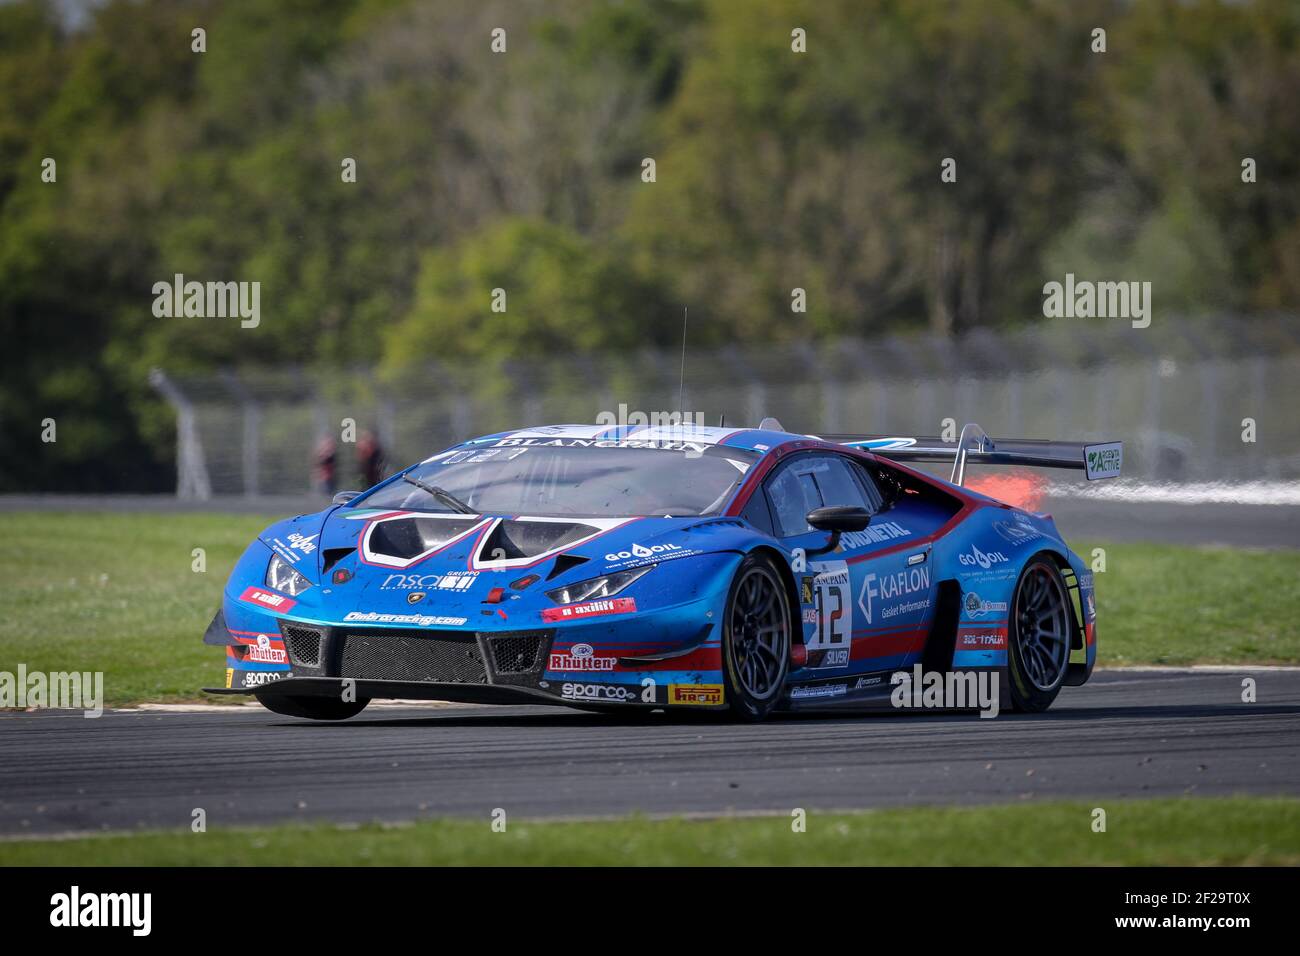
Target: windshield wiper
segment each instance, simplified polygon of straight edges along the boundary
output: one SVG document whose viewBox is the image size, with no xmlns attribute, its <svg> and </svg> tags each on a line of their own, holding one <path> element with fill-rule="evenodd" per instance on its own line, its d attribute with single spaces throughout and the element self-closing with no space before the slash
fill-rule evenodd
<svg viewBox="0 0 1300 956">
<path fill-rule="evenodd" d="M 728 485 L 726 489 L 704 510 L 699 513 L 701 515 L 711 515 L 724 504 L 728 497 L 736 487 L 740 485 L 746 476 L 745 474 L 741 474 L 738 478 Z"/>
<path fill-rule="evenodd" d="M 408 475 L 402 475 L 403 480 L 419 488 L 454 510 L 464 514 L 476 514 L 473 509 L 446 490 L 435 485 L 429 484 Z"/>
</svg>

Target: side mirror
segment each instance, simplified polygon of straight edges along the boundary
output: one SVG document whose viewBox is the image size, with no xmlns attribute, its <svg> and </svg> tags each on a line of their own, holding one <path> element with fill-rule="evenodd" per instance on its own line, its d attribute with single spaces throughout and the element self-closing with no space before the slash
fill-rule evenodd
<svg viewBox="0 0 1300 956">
<path fill-rule="evenodd" d="M 870 523 L 871 515 L 868 510 L 859 506 L 828 506 L 812 510 L 806 516 L 807 523 L 814 528 L 823 531 L 838 533 L 864 530 Z"/>
<path fill-rule="evenodd" d="M 332 503 L 336 505 L 342 505 L 360 496 L 362 492 L 358 491 L 340 491 L 335 494 L 332 499 Z"/>
<path fill-rule="evenodd" d="M 809 556 L 833 552 L 839 544 L 841 534 L 845 532 L 860 531 L 869 526 L 871 515 L 869 511 L 859 506 L 828 506 L 815 509 L 807 513 L 806 520 L 811 527 L 831 534 L 830 540 L 824 548 L 806 551 Z"/>
</svg>

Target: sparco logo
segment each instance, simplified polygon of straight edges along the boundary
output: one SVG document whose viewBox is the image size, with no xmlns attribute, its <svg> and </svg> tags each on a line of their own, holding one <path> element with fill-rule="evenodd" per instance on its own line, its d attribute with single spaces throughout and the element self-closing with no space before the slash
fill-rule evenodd
<svg viewBox="0 0 1300 956">
<path fill-rule="evenodd" d="M 972 545 L 971 551 L 960 555 L 958 560 L 961 565 L 973 567 L 977 566 L 983 569 L 988 569 L 994 565 L 1007 562 L 1008 558 L 1000 551 L 983 552 L 977 546 Z"/>
<path fill-rule="evenodd" d="M 873 623 L 873 597 L 888 600 L 929 589 L 930 583 L 930 575 L 928 566 L 900 571 L 880 577 L 874 573 L 868 574 L 864 579 L 858 602 L 867 623 Z"/>
<path fill-rule="evenodd" d="M 613 552 L 606 554 L 605 559 L 609 561 L 625 560 L 633 558 L 646 558 L 660 553 L 683 550 L 680 545 L 672 544 L 659 544 L 647 547 L 634 543 L 630 551 Z"/>
<path fill-rule="evenodd" d="M 584 700 L 635 701 L 637 696 L 635 690 L 618 685 L 608 685 L 563 683 L 560 694 L 566 699 Z"/>
</svg>

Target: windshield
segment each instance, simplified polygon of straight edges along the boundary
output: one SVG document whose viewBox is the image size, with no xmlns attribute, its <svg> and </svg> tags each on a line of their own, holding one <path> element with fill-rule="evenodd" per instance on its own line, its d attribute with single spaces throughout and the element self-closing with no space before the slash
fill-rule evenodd
<svg viewBox="0 0 1300 956">
<path fill-rule="evenodd" d="M 758 456 L 757 452 L 697 444 L 688 452 L 652 447 L 629 447 L 621 443 L 568 440 L 548 440 L 545 444 L 516 439 L 493 445 L 453 449 L 410 469 L 398 480 L 352 502 L 352 506 L 443 512 L 467 511 L 478 514 L 609 517 L 686 516 L 713 513 L 720 509 Z"/>
</svg>

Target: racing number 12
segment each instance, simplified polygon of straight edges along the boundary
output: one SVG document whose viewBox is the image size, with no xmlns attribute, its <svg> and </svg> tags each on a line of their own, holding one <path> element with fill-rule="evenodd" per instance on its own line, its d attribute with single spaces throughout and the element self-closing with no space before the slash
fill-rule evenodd
<svg viewBox="0 0 1300 956">
<path fill-rule="evenodd" d="M 847 641 L 845 606 L 845 587 L 834 575 L 827 575 L 818 577 L 815 598 L 815 604 L 818 632 L 817 645 L 824 647 L 836 647 L 844 645 Z M 828 606 L 833 604 L 833 610 Z"/>
</svg>

